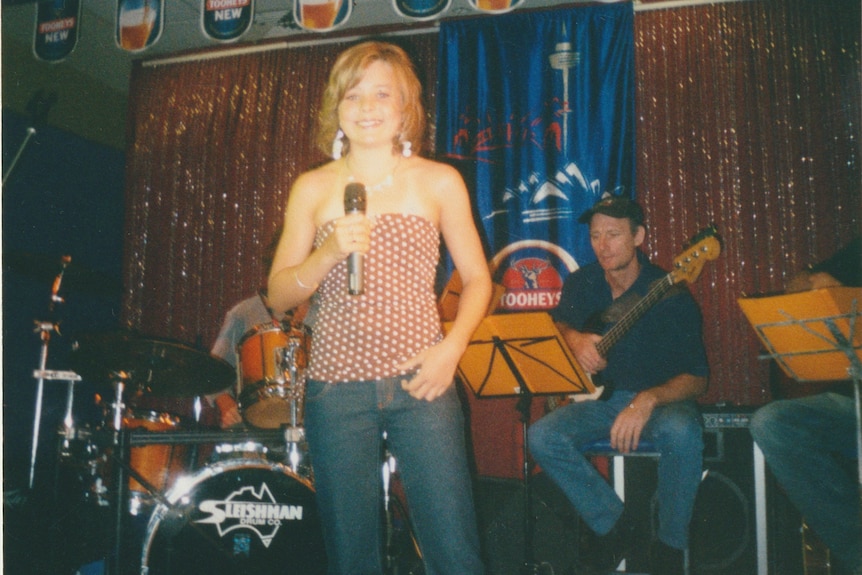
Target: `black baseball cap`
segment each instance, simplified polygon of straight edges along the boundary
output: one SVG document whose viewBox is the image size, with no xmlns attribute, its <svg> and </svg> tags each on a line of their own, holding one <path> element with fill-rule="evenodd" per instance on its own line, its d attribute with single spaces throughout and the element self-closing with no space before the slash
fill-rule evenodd
<svg viewBox="0 0 862 575">
<path fill-rule="evenodd" d="M 595 214 L 601 214 L 616 218 L 629 218 L 635 225 L 644 226 L 644 214 L 640 205 L 635 201 L 625 197 L 619 196 L 612 196 L 601 200 L 595 204 L 578 218 L 578 222 L 583 223 L 589 223 Z"/>
</svg>

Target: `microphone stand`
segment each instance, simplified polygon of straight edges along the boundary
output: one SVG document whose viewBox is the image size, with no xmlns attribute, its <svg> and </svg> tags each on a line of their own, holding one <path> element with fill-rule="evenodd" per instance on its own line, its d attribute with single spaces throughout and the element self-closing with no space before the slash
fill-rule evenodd
<svg viewBox="0 0 862 575">
<path fill-rule="evenodd" d="M 49 345 L 52 331 L 59 333 L 59 322 L 51 322 L 37 321 L 36 333 L 40 333 L 41 345 L 40 352 L 39 367 L 34 373 L 37 383 L 31 451 L 28 486 L 31 490 L 34 486 L 35 470 L 39 439 L 44 389 L 44 383 L 46 379 L 67 379 L 70 383 L 70 390 L 76 378 L 62 374 L 55 377 L 51 372 L 46 371 Z M 63 303 L 63 298 L 58 295 L 66 268 L 71 262 L 71 256 L 63 256 L 61 260 L 61 269 L 54 281 L 52 287 L 49 309 L 53 313 L 56 303 Z"/>
</svg>

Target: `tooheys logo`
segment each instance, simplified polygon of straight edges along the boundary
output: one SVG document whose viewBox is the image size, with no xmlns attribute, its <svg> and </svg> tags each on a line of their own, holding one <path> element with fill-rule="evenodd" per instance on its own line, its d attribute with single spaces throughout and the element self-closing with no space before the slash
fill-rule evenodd
<svg viewBox="0 0 862 575">
<path fill-rule="evenodd" d="M 498 309 L 511 310 L 545 310 L 554 308 L 559 301 L 564 275 L 574 271 L 578 266 L 572 257 L 559 246 L 542 240 L 526 240 L 509 245 L 494 257 L 497 272 L 496 276 L 505 289 L 505 293 L 501 297 Z"/>
<path fill-rule="evenodd" d="M 202 15 L 202 25 L 205 33 L 214 39 L 225 41 L 235 40 L 244 34 L 249 28 L 254 18 L 254 5 L 253 0 L 203 0 L 204 4 Z"/>
<path fill-rule="evenodd" d="M 70 0 L 62 1 L 53 1 L 37 2 L 36 15 L 36 26 L 33 49 L 36 56 L 44 61 L 58 62 L 66 58 L 74 49 L 77 44 L 81 5 L 80 0 Z"/>
<path fill-rule="evenodd" d="M 265 547 L 269 547 L 283 521 L 303 520 L 303 505 L 285 505 L 277 503 L 266 483 L 262 483 L 259 490 L 255 491 L 253 487 L 244 487 L 232 493 L 225 500 L 214 500 L 210 499 L 200 502 L 198 507 L 201 512 L 210 516 L 194 521 L 198 523 L 216 525 L 220 537 L 236 529 L 247 529 L 256 533 Z"/>
</svg>

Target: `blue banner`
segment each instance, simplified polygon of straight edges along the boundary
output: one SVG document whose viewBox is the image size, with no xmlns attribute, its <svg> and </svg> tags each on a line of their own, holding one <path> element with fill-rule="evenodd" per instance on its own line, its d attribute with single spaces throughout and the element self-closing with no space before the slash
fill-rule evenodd
<svg viewBox="0 0 862 575">
<path fill-rule="evenodd" d="M 633 9 L 630 3 L 613 4 L 511 14 L 489 18 L 444 22 L 440 26 L 438 73 L 437 152 L 460 167 L 471 190 L 491 253 L 496 281 L 506 288 L 499 307 L 504 310 L 550 309 L 556 305 L 564 276 L 595 258 L 590 245 L 588 228 L 576 219 L 605 194 L 634 196 L 635 153 Z"/>
</svg>

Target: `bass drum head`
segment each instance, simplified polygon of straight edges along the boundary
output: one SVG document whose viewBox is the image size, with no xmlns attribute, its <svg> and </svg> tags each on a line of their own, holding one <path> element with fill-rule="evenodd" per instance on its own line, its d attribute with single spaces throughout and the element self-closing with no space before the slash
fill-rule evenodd
<svg viewBox="0 0 862 575">
<path fill-rule="evenodd" d="M 326 573 L 326 560 L 321 523 L 316 506 L 314 490 L 310 481 L 299 477 L 284 465 L 258 460 L 238 460 L 211 464 L 192 476 L 180 479 L 166 496 L 171 505 L 160 504 L 151 516 L 144 539 L 141 560 L 141 573 L 149 575 L 239 575 L 322 575 Z"/>
</svg>

